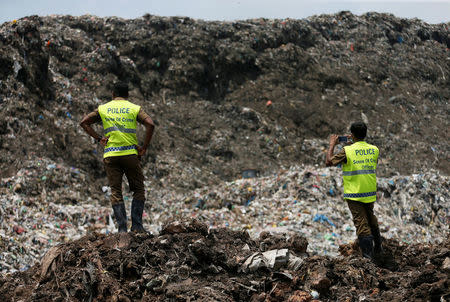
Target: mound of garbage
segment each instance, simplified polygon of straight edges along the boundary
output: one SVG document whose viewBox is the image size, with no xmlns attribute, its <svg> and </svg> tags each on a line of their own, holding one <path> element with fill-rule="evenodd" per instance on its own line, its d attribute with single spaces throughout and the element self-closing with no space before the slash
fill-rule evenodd
<svg viewBox="0 0 450 302">
<path fill-rule="evenodd" d="M 344 12 L 298 20 L 257 19 L 232 22 L 209 22 L 182 17 L 161 17 L 149 15 L 136 19 L 60 16 L 31 16 L 0 25 L 0 220 L 0 300 L 143 301 L 178 300 L 222 301 L 404 301 L 419 300 L 442 301 L 448 300 L 450 207 L 448 109 L 450 96 L 449 23 L 430 25 L 416 19 L 401 19 L 388 14 L 370 13 L 359 16 Z M 110 193 L 103 168 L 101 147 L 85 134 L 78 124 L 83 115 L 110 100 L 112 84 L 120 79 L 130 83 L 130 100 L 144 107 L 157 124 L 150 150 L 142 160 L 147 196 L 143 225 L 155 235 L 117 234 L 108 200 Z M 329 133 L 347 133 L 349 123 L 360 119 L 369 124 L 368 141 L 379 146 L 378 200 L 375 208 L 385 242 L 386 252 L 373 263 L 360 257 L 353 243 L 355 231 L 348 210 L 342 200 L 342 177 L 338 168 L 323 168 Z M 125 184 L 125 201 L 129 213 L 131 194 Z"/>
<path fill-rule="evenodd" d="M 342 248 L 344 256 L 337 258 L 322 256 L 309 256 L 306 252 L 308 241 L 299 235 L 291 237 L 262 233 L 258 239 L 252 240 L 246 231 L 232 231 L 226 228 L 209 229 L 207 225 L 194 220 L 189 222 L 174 222 L 166 224 L 158 237 L 128 233 L 110 235 L 92 234 L 75 241 L 53 247 L 40 262 L 27 271 L 0 277 L 0 297 L 5 301 L 40 301 L 44 300 L 91 301 L 246 301 L 375 301 L 444 301 L 450 298 L 450 239 L 435 245 L 402 245 L 393 240 L 385 241 L 385 251 L 379 257 L 376 264 L 358 255 L 351 245 Z"/>
<path fill-rule="evenodd" d="M 153 190 L 150 180 L 145 182 L 149 194 L 143 220 L 145 228 L 155 234 L 160 234 L 162 225 L 168 222 L 194 218 L 214 229 L 224 227 L 234 230 L 247 230 L 251 238 L 258 238 L 262 232 L 281 233 L 291 235 L 300 234 L 309 240 L 308 252 L 312 255 L 339 256 L 339 246 L 355 240 L 355 231 L 347 205 L 342 199 L 342 176 L 339 168 L 319 168 L 311 166 L 296 166 L 279 171 L 273 175 L 239 179 L 205 187 L 186 193 L 165 189 Z M 87 175 L 82 171 L 41 159 L 35 168 L 32 162 L 24 164 L 17 177 L 2 179 L 2 194 L 0 198 L 0 245 L 2 249 L 0 260 L 0 272 L 24 271 L 34 265 L 52 247 L 59 243 L 78 239 L 93 232 L 108 234 L 118 232 L 113 221 L 111 206 L 106 202 L 99 204 L 98 200 L 108 200 L 109 188 L 105 186 L 101 196 L 82 188 Z M 378 198 L 375 209 L 383 236 L 406 244 L 421 243 L 440 243 L 450 235 L 450 179 L 435 170 L 422 174 L 378 178 Z M 132 197 L 130 192 L 126 192 L 124 198 L 129 216 Z M 24 188 L 33 188 L 29 192 Z"/>
<path fill-rule="evenodd" d="M 315 16 L 301 20 L 258 19 L 232 22 L 209 22 L 182 17 L 162 17 L 147 15 L 137 19 L 103 18 L 87 15 L 79 17 L 67 16 L 27 17 L 0 25 L 0 89 L 2 112 L 0 119 L 0 172 L 2 177 L 15 175 L 24 161 L 36 158 L 47 158 L 87 171 L 93 180 L 104 178 L 99 146 L 77 126 L 83 115 L 110 99 L 112 84 L 119 79 L 130 82 L 132 100 L 142 106 L 156 120 L 157 128 L 151 150 L 145 159 L 145 168 L 155 179 L 154 186 L 172 186 L 177 190 L 189 190 L 225 180 L 232 180 L 245 169 L 253 168 L 267 173 L 298 163 L 323 165 L 327 136 L 332 132 L 347 133 L 350 122 L 362 119 L 369 122 L 369 140 L 378 146 L 385 163 L 378 171 L 383 175 L 421 173 L 426 169 L 434 168 L 447 174 L 450 170 L 448 146 L 448 100 L 450 96 L 449 24 L 431 25 L 416 19 L 402 19 L 388 14 L 368 13 L 358 17 L 346 11 L 338 14 Z"/>
</svg>

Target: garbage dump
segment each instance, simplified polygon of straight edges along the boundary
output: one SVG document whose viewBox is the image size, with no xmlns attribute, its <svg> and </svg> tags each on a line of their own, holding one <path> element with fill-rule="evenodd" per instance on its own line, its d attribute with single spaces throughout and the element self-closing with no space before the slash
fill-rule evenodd
<svg viewBox="0 0 450 302">
<path fill-rule="evenodd" d="M 294 235 L 299 233 L 308 240 L 308 252 L 312 255 L 339 256 L 339 246 L 353 242 L 356 238 L 350 211 L 342 198 L 342 176 L 339 168 L 319 168 L 311 166 L 294 166 L 270 176 L 251 178 L 240 178 L 234 181 L 204 187 L 187 193 L 162 190 L 153 193 L 151 182 L 146 182 L 149 197 L 143 220 L 145 228 L 155 234 L 160 234 L 162 225 L 167 222 L 194 218 L 214 229 L 223 227 L 235 230 L 246 230 L 253 239 L 265 232 Z M 105 191 L 94 199 L 86 189 L 77 191 L 73 188 L 81 187 L 87 175 L 80 170 L 46 161 L 41 160 L 25 164 L 16 177 L 2 179 L 0 235 L 3 250 L 0 265 L 2 273 L 27 269 L 42 257 L 53 246 L 96 232 L 108 234 L 117 232 L 111 207 L 98 201 L 102 197 L 107 199 L 110 187 L 104 186 Z M 382 236 L 407 244 L 418 243 L 439 243 L 449 237 L 450 209 L 449 178 L 436 171 L 429 171 L 424 174 L 417 174 L 378 179 L 378 200 L 375 205 Z M 128 191 L 123 197 L 129 214 L 132 197 Z"/>
<path fill-rule="evenodd" d="M 166 300 L 227 301 L 314 301 L 384 301 L 388 300 L 405 301 L 444 301 L 450 297 L 449 239 L 434 245 L 404 245 L 393 239 L 385 240 L 385 251 L 377 264 L 359 256 L 351 245 L 343 247 L 343 256 L 336 258 L 325 256 L 309 256 L 302 253 L 308 244 L 305 238 L 290 239 L 284 235 L 262 234 L 261 238 L 251 239 L 246 231 L 233 231 L 227 228 L 212 229 L 196 220 L 167 223 L 158 237 L 128 233 L 109 235 L 94 233 L 74 241 L 58 245 L 49 250 L 41 261 L 28 270 L 0 277 L 0 297 L 14 301 L 25 300 L 38 301 L 43 300 L 94 301 L 161 301 Z M 255 265 L 255 255 L 263 255 L 264 265 Z M 293 265 L 291 259 L 297 259 Z"/>
<path fill-rule="evenodd" d="M 449 187 L 448 101 L 450 97 L 449 23 L 429 24 L 417 19 L 402 19 L 389 14 L 369 13 L 359 16 L 343 12 L 297 20 L 254 19 L 231 22 L 209 22 L 182 17 L 163 17 L 148 15 L 131 20 L 113 17 L 31 16 L 0 25 L 0 229 L 0 300 L 142 301 L 173 300 L 227 301 L 412 301 L 416 300 L 449 301 Z M 148 112 L 157 126 L 149 153 L 142 159 L 147 197 L 143 226 L 155 236 L 118 235 L 109 201 L 110 192 L 102 165 L 102 148 L 79 128 L 81 117 L 111 99 L 112 84 L 120 79 L 130 82 L 130 98 Z M 364 120 L 370 128 L 367 140 L 380 148 L 376 210 L 386 252 L 373 263 L 361 257 L 355 243 L 355 232 L 350 214 L 342 198 L 342 176 L 339 168 L 323 168 L 330 133 L 346 134 L 351 121 Z M 125 184 L 124 199 L 129 214 L 132 195 Z"/>
<path fill-rule="evenodd" d="M 2 152 L 0 168 L 2 178 L 13 176 L 21 167 L 21 162 L 36 158 L 58 159 L 89 173 L 93 181 L 104 177 L 99 145 L 82 132 L 78 124 L 83 115 L 110 100 L 113 82 L 127 79 L 131 88 L 130 99 L 142 106 L 157 123 L 152 147 L 144 160 L 144 167 L 154 179 L 154 186 L 190 190 L 225 180 L 232 180 L 244 170 L 253 169 L 265 173 L 298 163 L 323 165 L 329 133 L 347 133 L 350 123 L 363 117 L 369 122 L 369 140 L 380 148 L 385 165 L 378 170 L 384 176 L 418 174 L 430 168 L 449 174 L 449 155 L 446 108 L 450 94 L 449 23 L 431 25 L 417 19 L 402 19 L 389 14 L 369 13 L 359 16 L 346 12 L 331 15 L 322 15 L 300 20 L 288 19 L 255 19 L 230 22 L 210 22 L 182 17 L 163 17 L 148 15 L 135 19 L 103 18 L 87 15 L 79 17 L 55 15 L 45 17 L 31 16 L 0 25 L 0 90 L 2 110 L 0 137 Z"/>
</svg>

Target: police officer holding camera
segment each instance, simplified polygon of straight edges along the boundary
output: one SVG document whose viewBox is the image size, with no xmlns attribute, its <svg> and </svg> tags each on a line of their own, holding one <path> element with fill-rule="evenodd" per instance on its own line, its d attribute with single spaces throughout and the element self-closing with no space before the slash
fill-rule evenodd
<svg viewBox="0 0 450 302">
<path fill-rule="evenodd" d="M 379 151 L 377 147 L 364 141 L 367 133 L 367 127 L 365 123 L 361 122 L 355 122 L 350 126 L 351 135 L 343 138 L 333 134 L 330 138 L 330 145 L 326 157 L 326 166 L 336 166 L 342 164 L 344 191 L 344 197 L 352 214 L 354 223 L 356 230 L 360 247 L 364 257 L 372 259 L 374 255 L 382 252 L 381 237 L 377 219 L 374 213 L 374 203 L 376 200 L 377 185 L 376 180 L 376 170 L 378 159 Z M 334 154 L 334 147 L 340 142 L 345 142 L 347 138 L 353 141 L 353 143 L 344 147 L 341 152 Z"/>
</svg>

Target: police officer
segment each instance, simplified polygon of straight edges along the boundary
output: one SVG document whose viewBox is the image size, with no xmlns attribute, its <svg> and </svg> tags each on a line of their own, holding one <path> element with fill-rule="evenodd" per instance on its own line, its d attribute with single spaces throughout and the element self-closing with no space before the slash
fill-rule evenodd
<svg viewBox="0 0 450 302">
<path fill-rule="evenodd" d="M 367 133 L 367 127 L 365 123 L 361 122 L 355 122 L 350 126 L 351 136 L 349 136 L 353 141 L 353 144 L 344 147 L 342 151 L 334 155 L 334 149 L 338 141 L 338 135 L 331 135 L 329 148 L 326 157 L 326 166 L 335 166 L 342 164 L 344 191 L 344 197 L 352 214 L 354 223 L 358 237 L 359 244 L 364 257 L 373 259 L 373 253 L 378 254 L 382 252 L 381 237 L 376 216 L 374 214 L 374 203 L 376 199 L 377 184 L 376 183 L 376 170 L 378 159 L 379 151 L 377 147 L 364 141 Z"/>
<path fill-rule="evenodd" d="M 154 129 L 154 124 L 151 118 L 143 111 L 141 107 L 128 101 L 128 84 L 119 82 L 114 85 L 112 96 L 113 100 L 105 104 L 99 106 L 98 109 L 85 116 L 80 123 L 80 126 L 92 137 L 104 147 L 103 159 L 107 176 L 111 190 L 111 202 L 115 217 L 117 221 L 119 232 L 127 232 L 127 216 L 122 194 L 122 183 L 123 173 L 127 177 L 131 191 L 133 191 L 133 198 L 131 208 L 132 231 L 141 232 L 145 232 L 142 223 L 142 217 L 145 199 L 144 177 L 139 159 L 145 154 L 151 140 Z M 146 129 L 145 139 L 142 147 L 138 145 L 136 133 L 137 127 L 137 122 L 142 123 Z M 91 125 L 101 121 L 104 129 L 104 136 L 98 135 Z"/>
</svg>

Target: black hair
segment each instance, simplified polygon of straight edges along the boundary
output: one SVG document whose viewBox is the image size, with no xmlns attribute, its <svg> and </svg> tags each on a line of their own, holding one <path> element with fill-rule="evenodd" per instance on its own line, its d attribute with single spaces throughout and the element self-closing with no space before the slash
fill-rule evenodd
<svg viewBox="0 0 450 302">
<path fill-rule="evenodd" d="M 119 82 L 115 83 L 113 88 L 113 92 L 116 97 L 128 98 L 129 95 L 128 90 L 128 84 L 124 82 Z"/>
<path fill-rule="evenodd" d="M 366 137 L 367 131 L 367 125 L 363 122 L 353 122 L 350 128 L 351 133 L 358 139 L 363 139 Z"/>
</svg>

